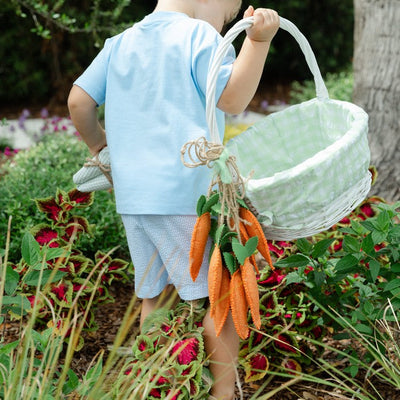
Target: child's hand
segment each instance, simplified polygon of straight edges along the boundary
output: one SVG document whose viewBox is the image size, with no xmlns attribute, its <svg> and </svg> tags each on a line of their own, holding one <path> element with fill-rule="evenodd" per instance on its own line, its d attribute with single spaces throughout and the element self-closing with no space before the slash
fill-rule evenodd
<svg viewBox="0 0 400 400">
<path fill-rule="evenodd" d="M 261 42 L 271 42 L 271 41 L 279 28 L 280 20 L 277 12 L 273 10 L 269 9 L 259 8 L 255 10 L 252 6 L 248 6 L 250 7 L 245 11 L 244 15 L 245 19 L 247 17 L 254 16 L 254 22 L 252 26 L 247 29 L 247 34 L 248 38 L 254 41 Z"/>
</svg>

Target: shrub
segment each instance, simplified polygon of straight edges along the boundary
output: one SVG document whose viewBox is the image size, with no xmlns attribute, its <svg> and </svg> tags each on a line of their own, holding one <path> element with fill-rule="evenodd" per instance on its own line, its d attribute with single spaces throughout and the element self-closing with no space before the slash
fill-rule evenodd
<svg viewBox="0 0 400 400">
<path fill-rule="evenodd" d="M 353 82 L 353 72 L 348 70 L 337 73 L 326 73 L 325 83 L 329 93 L 330 98 L 345 101 L 352 102 Z M 316 97 L 315 85 L 314 80 L 307 80 L 301 83 L 299 82 L 293 82 L 290 94 L 290 101 L 293 105 Z"/>
<path fill-rule="evenodd" d="M 12 225 L 9 258 L 14 261 L 19 260 L 20 256 L 21 239 L 25 231 L 40 222 L 41 217 L 33 199 L 46 197 L 50 193 L 54 193 L 58 187 L 69 189 L 73 188 L 72 176 L 82 165 L 88 154 L 86 146 L 74 136 L 61 133 L 51 133 L 43 136 L 39 143 L 28 150 L 21 151 L 1 168 L 0 175 L 4 174 L 0 188 L 0 231 L 7 232 L 7 221 L 12 215 Z M 97 226 L 89 237 L 82 238 L 81 247 L 89 256 L 94 256 L 98 248 L 107 251 L 120 244 L 120 248 L 117 253 L 122 257 L 127 258 L 129 254 L 124 232 L 120 218 L 116 212 L 113 192 L 96 192 L 96 199 L 90 207 L 84 211 L 87 218 Z M 5 236 L 0 234 L 0 249 L 5 247 Z"/>
</svg>

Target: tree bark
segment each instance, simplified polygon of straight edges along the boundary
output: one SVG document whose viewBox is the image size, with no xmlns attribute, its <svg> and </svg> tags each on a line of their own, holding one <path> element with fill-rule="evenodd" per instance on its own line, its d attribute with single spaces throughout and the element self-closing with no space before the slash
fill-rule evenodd
<svg viewBox="0 0 400 400">
<path fill-rule="evenodd" d="M 354 0 L 355 21 L 354 42 L 354 86 L 353 99 L 354 103 L 362 107 L 369 115 L 369 140 L 371 151 L 371 164 L 376 166 L 378 173 L 378 178 L 371 190 L 371 194 L 378 195 L 390 202 L 400 200 L 400 27 L 400 0 Z"/>
</svg>

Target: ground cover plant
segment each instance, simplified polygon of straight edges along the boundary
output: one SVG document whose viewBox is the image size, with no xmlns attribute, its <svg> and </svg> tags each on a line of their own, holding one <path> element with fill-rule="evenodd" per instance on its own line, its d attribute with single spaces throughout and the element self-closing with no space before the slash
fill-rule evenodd
<svg viewBox="0 0 400 400">
<path fill-rule="evenodd" d="M 57 179 L 70 179 L 87 155 L 77 137 L 55 133 L 46 135 L 38 145 L 29 150 L 11 154 L 2 171 L 7 190 L 2 192 L 13 206 L 11 220 L 6 215 L 4 243 L 0 252 L 0 299 L 3 334 L 0 343 L 0 397 L 7 399 L 59 399 L 63 398 L 134 399 L 139 397 L 174 399 L 203 399 L 212 382 L 200 332 L 204 304 L 191 305 L 181 302 L 152 315 L 146 322 L 143 333 L 129 338 L 130 329 L 138 317 L 135 297 L 131 299 L 112 348 L 100 351 L 83 374 L 72 369 L 72 362 L 87 330 L 97 333 L 93 312 L 111 299 L 107 288 L 133 272 L 125 259 L 113 249 L 125 239 L 112 237 L 112 228 L 103 225 L 116 223 L 110 209 L 106 220 L 96 209 L 105 210 L 113 200 L 110 192 L 85 195 L 65 184 L 66 189 L 58 189 L 50 169 L 61 175 Z M 288 242 L 271 242 L 270 249 L 276 269 L 272 270 L 258 259 L 258 287 L 260 295 L 260 329 L 255 328 L 249 315 L 250 338 L 242 341 L 238 371 L 242 383 L 237 395 L 246 399 L 281 399 L 292 391 L 295 399 L 338 392 L 343 399 L 386 399 L 398 395 L 400 355 L 398 345 L 400 276 L 400 203 L 388 204 L 382 199 L 375 197 L 366 200 L 350 215 L 329 230 L 311 238 Z M 20 335 L 14 338 L 4 334 L 11 319 L 20 321 Z M 17 180 L 32 175 L 32 179 L 13 192 L 11 177 Z M 62 160 L 78 147 L 75 168 Z M 42 191 L 33 197 L 25 192 L 30 185 L 42 186 Z M 100 232 L 97 244 L 90 248 L 93 232 Z M 62 161 L 48 164 L 54 151 Z M 33 162 L 40 178 L 29 167 L 29 159 Z M 32 218 L 23 209 L 32 205 Z M 22 197 L 13 204 L 15 195 Z"/>
</svg>

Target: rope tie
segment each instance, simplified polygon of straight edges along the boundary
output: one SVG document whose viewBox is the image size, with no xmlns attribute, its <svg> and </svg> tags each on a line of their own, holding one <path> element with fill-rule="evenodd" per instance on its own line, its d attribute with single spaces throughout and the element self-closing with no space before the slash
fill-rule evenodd
<svg viewBox="0 0 400 400">
<path fill-rule="evenodd" d="M 228 150 L 221 144 L 211 143 L 207 141 L 205 137 L 201 137 L 196 140 L 188 142 L 181 148 L 181 158 L 182 162 L 186 167 L 193 168 L 204 165 L 214 170 L 214 175 L 211 181 L 208 191 L 208 196 L 210 196 L 214 186 L 217 185 L 220 196 L 221 212 L 219 218 L 219 224 L 224 223 L 224 217 L 227 217 L 227 222 L 229 229 L 237 232 L 240 238 L 240 233 L 239 222 L 240 224 L 238 199 L 244 199 L 245 189 L 245 181 L 241 176 L 234 156 L 229 154 Z M 185 153 L 188 156 L 189 162 L 185 161 Z"/>
<path fill-rule="evenodd" d="M 100 170 L 105 176 L 112 186 L 113 184 L 111 174 L 111 166 L 108 164 L 103 164 L 99 159 L 99 157 L 97 153 L 93 158 L 89 158 L 85 159 L 88 161 L 84 164 L 84 167 L 98 167 Z"/>
</svg>

